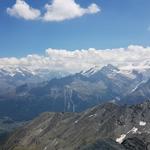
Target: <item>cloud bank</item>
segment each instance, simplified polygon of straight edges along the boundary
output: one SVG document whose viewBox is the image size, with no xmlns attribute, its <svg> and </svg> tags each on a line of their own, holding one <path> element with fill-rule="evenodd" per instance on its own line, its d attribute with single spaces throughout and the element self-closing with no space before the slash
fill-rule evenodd
<svg viewBox="0 0 150 150">
<path fill-rule="evenodd" d="M 5 68 L 9 67 L 13 68 L 18 67 L 23 67 L 28 68 L 28 69 L 33 71 L 39 69 L 48 69 L 54 71 L 63 71 L 72 73 L 79 72 L 82 70 L 86 70 L 94 66 L 96 66 L 103 67 L 104 65 L 111 64 L 116 66 L 122 69 L 131 69 L 135 68 L 140 69 L 146 67 L 150 68 L 150 47 L 145 47 L 132 45 L 125 48 L 113 49 L 97 50 L 93 48 L 91 48 L 87 50 L 77 50 L 73 51 L 57 49 L 52 49 L 50 48 L 45 50 L 45 55 L 42 56 L 34 54 L 35 55 L 29 55 L 25 57 L 21 58 L 0 58 L 0 68 Z"/>
<path fill-rule="evenodd" d="M 94 14 L 100 12 L 100 10 L 99 6 L 94 3 L 93 3 L 87 7 L 89 8 L 83 8 L 73 0 L 64 0 L 66 1 L 60 0 L 52 0 L 52 3 L 50 4 L 45 4 L 45 8 L 46 12 L 43 14 L 41 14 L 41 11 L 37 9 L 33 8 L 26 3 L 25 0 L 16 0 L 16 2 L 11 8 L 7 8 L 7 13 L 11 16 L 22 18 L 26 20 L 37 20 L 37 19 L 45 21 L 62 21 L 75 18 L 80 17 L 86 14 Z"/>
</svg>

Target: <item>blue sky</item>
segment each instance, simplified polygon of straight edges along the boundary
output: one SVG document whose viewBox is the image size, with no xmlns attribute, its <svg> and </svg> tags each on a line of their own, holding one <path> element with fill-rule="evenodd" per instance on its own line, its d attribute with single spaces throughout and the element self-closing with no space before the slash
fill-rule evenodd
<svg viewBox="0 0 150 150">
<path fill-rule="evenodd" d="M 9 56 L 21 57 L 26 55 L 35 53 L 38 54 L 44 54 L 45 49 L 49 48 L 66 49 L 70 50 L 81 49 L 87 49 L 92 47 L 98 49 L 100 49 L 126 47 L 129 45 L 135 45 L 150 46 L 150 31 L 148 31 L 150 24 L 150 0 L 76 0 L 75 2 L 83 8 L 87 8 L 89 6 L 94 3 L 98 6 L 101 11 L 91 14 L 87 14 L 77 17 L 70 19 L 65 19 L 62 21 L 43 21 L 40 19 L 35 19 L 30 20 L 24 19 L 20 17 L 19 18 L 11 15 L 7 12 L 7 8 L 11 8 L 17 2 L 14 0 L 1 0 L 0 3 L 0 57 L 11 57 Z M 52 3 L 51 0 L 26 0 L 25 2 L 32 7 L 41 11 L 42 14 L 45 13 L 44 5 L 47 3 Z"/>
</svg>

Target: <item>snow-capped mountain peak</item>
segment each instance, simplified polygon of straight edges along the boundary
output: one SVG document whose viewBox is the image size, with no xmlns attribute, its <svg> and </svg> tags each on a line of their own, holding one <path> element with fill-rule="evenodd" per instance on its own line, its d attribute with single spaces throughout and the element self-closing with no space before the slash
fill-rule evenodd
<svg viewBox="0 0 150 150">
<path fill-rule="evenodd" d="M 101 69 L 101 67 L 97 66 L 95 66 L 85 71 L 81 71 L 81 74 L 87 77 L 91 76 L 92 75 Z"/>
</svg>

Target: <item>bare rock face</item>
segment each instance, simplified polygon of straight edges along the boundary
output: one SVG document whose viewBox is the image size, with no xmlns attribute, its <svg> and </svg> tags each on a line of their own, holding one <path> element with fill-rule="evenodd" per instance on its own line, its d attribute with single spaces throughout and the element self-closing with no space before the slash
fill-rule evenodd
<svg viewBox="0 0 150 150">
<path fill-rule="evenodd" d="M 84 146 L 82 147 L 84 148 L 80 148 L 77 150 L 126 150 L 123 145 L 120 144 L 110 139 L 100 139 L 102 140 L 97 140 L 97 141 L 91 144 Z"/>
<path fill-rule="evenodd" d="M 128 150 L 148 150 L 147 147 L 147 145 L 141 140 L 135 137 L 133 138 L 129 138 L 124 141 L 123 141 L 122 145 Z"/>
<path fill-rule="evenodd" d="M 94 143 L 87 145 L 82 148 L 79 148 L 79 150 L 148 150 L 148 148 L 146 144 L 141 140 L 135 137 L 133 138 L 129 138 L 125 140 L 124 140 L 122 144 L 120 144 L 110 139 L 104 139 L 98 140 Z"/>
</svg>

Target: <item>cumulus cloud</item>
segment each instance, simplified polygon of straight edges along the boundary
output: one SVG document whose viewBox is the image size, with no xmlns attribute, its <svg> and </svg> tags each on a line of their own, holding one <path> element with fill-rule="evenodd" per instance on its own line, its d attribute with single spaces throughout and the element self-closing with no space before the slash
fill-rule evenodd
<svg viewBox="0 0 150 150">
<path fill-rule="evenodd" d="M 82 70 L 86 70 L 94 66 L 96 66 L 103 67 L 104 65 L 111 64 L 116 66 L 122 69 L 143 69 L 146 67 L 150 68 L 150 47 L 145 47 L 132 45 L 125 48 L 111 49 L 99 50 L 92 48 L 85 50 L 76 50 L 72 51 L 60 49 L 52 49 L 50 48 L 45 50 L 45 55 L 42 56 L 34 54 L 35 55 L 29 55 L 25 57 L 21 58 L 0 58 L 0 68 L 5 68 L 10 67 L 14 68 L 16 67 L 27 68 L 32 71 L 34 71 L 40 69 L 48 69 L 52 71 L 63 71 L 72 73 L 79 72 Z"/>
<path fill-rule="evenodd" d="M 72 19 L 78 17 L 80 17 L 86 14 L 92 14 L 96 13 L 100 11 L 100 8 L 95 4 L 94 3 L 89 6 L 88 8 L 83 8 L 78 4 L 74 1 L 76 0 L 64 0 L 66 1 L 58 0 L 53 0 L 52 3 L 53 4 L 46 4 L 45 7 L 47 12 L 45 14 L 43 18 L 43 20 L 48 21 L 62 21 L 68 19 Z"/>
<path fill-rule="evenodd" d="M 41 14 L 41 12 L 37 9 L 35 9 L 30 6 L 23 0 L 16 0 L 16 3 L 11 7 L 13 8 L 7 8 L 7 12 L 9 15 L 25 19 L 26 20 L 34 20 L 39 18 Z"/>
<path fill-rule="evenodd" d="M 22 18 L 26 20 L 34 20 L 38 19 L 46 21 L 63 21 L 68 19 L 72 19 L 78 17 L 80 17 L 86 14 L 94 14 L 100 12 L 100 10 L 99 6 L 94 3 L 93 3 L 86 8 L 83 8 L 73 0 L 52 0 L 52 3 L 50 4 L 45 4 L 45 8 L 46 12 L 43 14 L 41 14 L 41 11 L 37 9 L 33 8 L 26 3 L 25 0 L 16 0 L 16 3 L 11 7 L 13 8 L 7 8 L 7 12 L 9 15 Z"/>
</svg>

